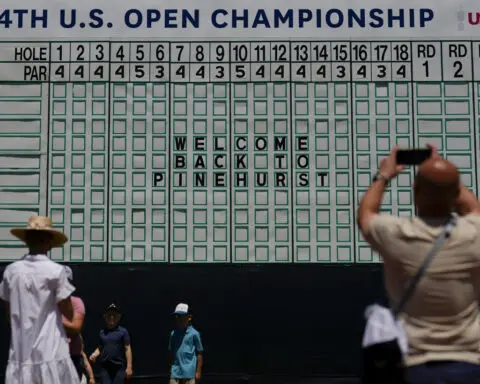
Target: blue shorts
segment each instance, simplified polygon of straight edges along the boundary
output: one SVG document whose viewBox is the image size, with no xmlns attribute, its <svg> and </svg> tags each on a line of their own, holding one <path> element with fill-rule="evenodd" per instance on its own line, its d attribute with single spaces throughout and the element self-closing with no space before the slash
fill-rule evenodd
<svg viewBox="0 0 480 384">
<path fill-rule="evenodd" d="M 101 368 L 100 377 L 100 384 L 124 384 L 126 375 L 125 372 L 126 368 L 122 365 L 108 364 L 102 364 Z"/>
<path fill-rule="evenodd" d="M 431 362 L 407 368 L 407 384 L 480 384 L 480 365 L 465 362 L 443 361 Z"/>
</svg>

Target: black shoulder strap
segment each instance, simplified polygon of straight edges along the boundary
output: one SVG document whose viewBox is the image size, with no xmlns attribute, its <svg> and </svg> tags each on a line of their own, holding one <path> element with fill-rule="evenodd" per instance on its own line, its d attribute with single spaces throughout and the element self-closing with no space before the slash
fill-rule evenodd
<svg viewBox="0 0 480 384">
<path fill-rule="evenodd" d="M 410 281 L 402 297 L 393 310 L 394 317 L 397 317 L 399 313 L 403 310 L 406 304 L 413 294 L 419 282 L 424 275 L 428 267 L 440 249 L 444 244 L 446 240 L 450 237 L 452 231 L 457 222 L 457 216 L 453 214 L 438 237 L 437 237 L 433 246 L 427 255 L 424 261 L 418 271 Z"/>
</svg>

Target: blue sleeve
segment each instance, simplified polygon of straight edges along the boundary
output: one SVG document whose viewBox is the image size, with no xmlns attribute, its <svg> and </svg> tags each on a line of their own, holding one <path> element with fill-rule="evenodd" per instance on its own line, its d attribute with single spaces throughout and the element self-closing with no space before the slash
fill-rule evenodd
<svg viewBox="0 0 480 384">
<path fill-rule="evenodd" d="M 104 345 L 102 334 L 102 331 L 100 331 L 99 334 L 99 344 L 102 348 Z"/>
<path fill-rule="evenodd" d="M 169 352 L 172 352 L 173 350 L 173 331 L 170 335 L 169 339 L 169 343 L 168 348 Z"/>
<path fill-rule="evenodd" d="M 198 333 L 196 333 L 194 339 L 195 348 L 197 353 L 203 353 L 203 346 L 201 340 L 200 334 Z"/>
<path fill-rule="evenodd" d="M 130 336 L 128 330 L 124 328 L 123 331 L 124 336 L 123 334 L 124 345 L 130 345 L 131 343 Z"/>
</svg>

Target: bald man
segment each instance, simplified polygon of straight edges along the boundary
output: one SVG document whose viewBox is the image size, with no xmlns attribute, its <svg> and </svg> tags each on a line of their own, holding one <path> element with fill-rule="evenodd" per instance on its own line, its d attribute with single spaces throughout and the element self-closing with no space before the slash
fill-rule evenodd
<svg viewBox="0 0 480 384">
<path fill-rule="evenodd" d="M 476 196 L 461 183 L 459 172 L 455 166 L 439 156 L 432 146 L 432 157 L 420 165 L 413 189 L 418 217 L 401 217 L 379 214 L 385 188 L 403 169 L 396 161 L 396 148 L 382 161 L 370 187 L 361 200 L 358 212 L 358 224 L 365 239 L 380 255 L 384 262 L 385 286 L 389 298 L 394 304 L 401 297 L 408 281 L 414 276 L 453 212 L 457 212 L 460 216 L 451 236 L 436 255 L 401 316 L 409 342 L 409 350 L 405 360 L 408 384 L 471 383 L 480 383 L 480 318 L 479 314 L 480 282 L 480 206 Z"/>
</svg>

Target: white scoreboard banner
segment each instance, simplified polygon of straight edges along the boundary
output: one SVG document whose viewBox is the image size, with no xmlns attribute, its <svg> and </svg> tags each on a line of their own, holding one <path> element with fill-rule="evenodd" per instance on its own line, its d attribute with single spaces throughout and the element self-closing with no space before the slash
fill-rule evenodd
<svg viewBox="0 0 480 384">
<path fill-rule="evenodd" d="M 356 229 L 356 208 L 380 160 L 394 146 L 419 147 L 431 142 L 461 169 L 463 182 L 476 192 L 478 187 L 480 104 L 480 5 L 474 1 L 396 1 L 370 0 L 359 7 L 355 1 L 257 1 L 128 1 L 86 0 L 82 1 L 4 0 L 0 6 L 0 260 L 8 261 L 20 258 L 26 249 L 8 233 L 12 226 L 23 226 L 30 215 L 49 215 L 71 240 L 65 247 L 52 253 L 53 260 L 89 262 L 258 263 L 366 263 L 379 261 Z M 414 210 L 411 188 L 414 168 L 400 174 L 385 194 L 383 210 L 398 215 L 411 215 Z"/>
</svg>

